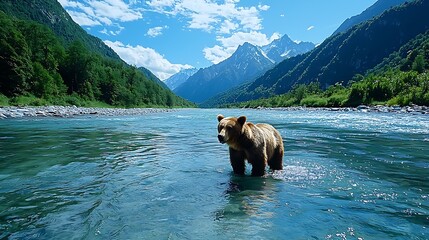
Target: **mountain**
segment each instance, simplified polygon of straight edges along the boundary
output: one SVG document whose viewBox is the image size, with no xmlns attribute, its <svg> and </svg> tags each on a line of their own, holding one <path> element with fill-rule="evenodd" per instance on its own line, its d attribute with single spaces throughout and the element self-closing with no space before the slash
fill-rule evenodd
<svg viewBox="0 0 429 240">
<path fill-rule="evenodd" d="M 234 104 L 227 106 L 244 108 L 242 107 L 285 107 L 296 106 L 319 107 L 356 107 L 360 105 L 379 105 L 384 103 L 390 106 L 396 105 L 403 106 L 408 106 L 416 104 L 420 106 L 429 106 L 429 100 L 429 30 L 424 33 L 418 35 L 405 44 L 397 51 L 393 53 L 374 68 L 370 70 L 365 75 L 358 75 L 354 77 L 354 82 L 346 86 L 336 85 L 331 86 L 324 91 L 321 91 L 317 83 L 297 86 L 286 94 Z M 414 108 L 420 113 L 424 113 L 423 108 L 418 107 Z M 383 107 L 382 111 L 392 111 Z"/>
<path fill-rule="evenodd" d="M 281 38 L 275 40 L 266 46 L 260 47 L 255 46 L 247 42 L 237 48 L 231 57 L 218 64 L 202 69 L 190 77 L 178 87 L 174 89 L 175 93 L 191 101 L 200 103 L 215 95 L 228 90 L 245 82 L 253 80 L 261 75 L 276 64 L 288 58 L 302 54 L 314 49 L 315 45 L 309 42 L 303 42 L 297 43 L 293 41 L 286 35 Z"/>
<path fill-rule="evenodd" d="M 360 14 L 347 19 L 347 20 L 340 25 L 340 27 L 332 34 L 334 35 L 341 32 L 345 32 L 349 29 L 356 25 L 371 19 L 381 14 L 385 11 L 395 6 L 401 5 L 402 4 L 408 1 L 408 2 L 411 0 L 379 0 L 371 6 Z"/>
<path fill-rule="evenodd" d="M 82 42 L 85 46 L 87 48 L 103 56 L 113 59 L 122 61 L 118 55 L 100 39 L 89 34 L 76 23 L 73 20 L 69 15 L 56 0 L 18 0 L 20 1 L 12 0 L 0 0 L 0 10 L 11 16 L 24 20 L 31 20 L 42 24 L 49 27 L 60 39 L 62 43 L 66 46 L 70 45 L 73 41 L 78 40 Z"/>
<path fill-rule="evenodd" d="M 198 71 L 199 70 L 195 68 L 192 68 L 188 69 L 184 69 L 177 73 L 173 75 L 169 78 L 164 81 L 165 84 L 172 90 L 176 89 L 178 87 L 189 79 L 189 77 L 190 77 Z"/>
<path fill-rule="evenodd" d="M 193 75 L 184 83 L 174 90 L 175 93 L 184 98 L 197 103 L 201 103 L 210 97 L 220 93 L 240 84 L 254 79 L 267 70 L 274 66 L 273 62 L 267 58 L 260 48 L 246 42 L 238 47 L 231 57 L 217 64 L 211 66 L 207 68 L 201 69 Z"/>
<path fill-rule="evenodd" d="M 332 36 L 310 52 L 287 59 L 282 62 L 251 83 L 244 85 L 226 93 L 216 96 L 209 101 L 211 106 L 223 103 L 243 101 L 285 93 L 298 84 L 307 84 L 311 82 L 319 82 L 323 89 L 336 83 L 341 83 L 345 85 L 357 74 L 363 74 L 373 68 L 392 53 L 413 38 L 429 29 L 429 19 L 427 15 L 429 8 L 429 0 L 416 0 L 387 11 L 373 19 L 353 27 L 344 33 Z"/>
<path fill-rule="evenodd" d="M 382 74 L 391 70 L 395 70 L 406 71 L 415 70 L 419 71 L 416 67 L 416 61 L 421 55 L 424 59 L 424 68 L 429 69 L 429 51 L 429 29 L 426 32 L 418 35 L 407 43 L 402 46 L 399 50 L 389 55 L 389 57 L 383 59 L 383 61 L 375 67 L 369 71 L 367 75 L 372 74 Z M 426 89 L 429 91 L 429 88 Z M 429 101 L 429 95 L 428 98 Z"/>
<path fill-rule="evenodd" d="M 262 49 L 268 58 L 269 58 L 275 62 L 278 63 L 288 58 L 293 57 L 297 55 L 305 53 L 315 48 L 315 44 L 310 42 L 295 42 L 290 39 L 286 34 L 284 36 L 271 42 L 271 43 L 267 45 L 262 47 Z"/>
</svg>

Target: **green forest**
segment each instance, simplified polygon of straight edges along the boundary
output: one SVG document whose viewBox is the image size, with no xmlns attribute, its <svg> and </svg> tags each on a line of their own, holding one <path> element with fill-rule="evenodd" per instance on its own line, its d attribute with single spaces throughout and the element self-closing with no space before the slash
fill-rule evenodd
<svg viewBox="0 0 429 240">
<path fill-rule="evenodd" d="M 169 90 L 154 81 L 147 79 L 141 71 L 118 60 L 102 56 L 95 52 L 91 51 L 79 40 L 74 41 L 66 45 L 46 26 L 32 21 L 16 19 L 0 11 L 0 60 L 0 105 L 60 105 L 134 107 L 193 107 L 193 104 L 175 95 Z"/>
<path fill-rule="evenodd" d="M 388 57 L 381 63 L 364 75 L 358 74 L 345 84 L 340 82 L 330 86 L 326 89 L 322 89 L 320 82 L 313 82 L 309 84 L 297 84 L 293 86 L 292 90 L 284 94 L 256 100 L 232 104 L 224 104 L 223 107 L 285 107 L 296 106 L 319 107 L 354 107 L 362 104 L 369 105 L 385 104 L 386 105 L 398 105 L 403 106 L 412 104 L 423 105 L 429 105 L 429 32 L 417 36 Z"/>
</svg>

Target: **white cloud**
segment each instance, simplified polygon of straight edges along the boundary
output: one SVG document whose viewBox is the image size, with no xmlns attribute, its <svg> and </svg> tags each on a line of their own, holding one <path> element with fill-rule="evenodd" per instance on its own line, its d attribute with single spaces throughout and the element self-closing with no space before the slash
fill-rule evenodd
<svg viewBox="0 0 429 240">
<path fill-rule="evenodd" d="M 75 14 L 79 24 L 88 26 L 101 25 L 106 28 L 99 32 L 109 35 L 118 35 L 122 30 L 119 22 L 134 21 L 143 18 L 142 11 L 152 11 L 173 17 L 179 21 L 185 21 L 187 29 L 195 29 L 215 33 L 218 44 L 203 49 L 204 57 L 215 64 L 229 57 L 239 46 L 245 42 L 260 46 L 265 45 L 280 37 L 279 33 L 268 36 L 260 32 L 263 28 L 260 12 L 269 10 L 271 6 L 262 4 L 251 6 L 239 6 L 240 0 L 84 0 L 80 3 L 75 0 L 58 0 L 69 12 L 73 11 L 81 14 Z M 170 63 L 152 49 L 139 46 L 126 46 L 119 42 L 109 42 L 111 46 L 123 59 L 131 64 L 148 67 L 161 78 L 184 67 L 184 65 Z M 147 30 L 146 35 L 152 37 L 161 36 L 165 27 L 157 26 Z M 112 25 L 118 27 L 117 31 L 111 29 Z M 136 7 L 144 3 L 144 9 Z M 136 51 L 140 53 L 140 57 L 136 55 Z"/>
<path fill-rule="evenodd" d="M 216 64 L 224 60 L 229 57 L 233 53 L 235 49 L 227 49 L 218 45 L 213 46 L 215 47 L 208 48 L 204 48 L 203 51 L 205 58 L 210 61 L 214 64 Z"/>
<path fill-rule="evenodd" d="M 211 31 L 214 29 L 214 25 L 218 25 L 216 24 L 220 21 L 215 18 L 214 18 L 209 14 L 200 14 L 192 13 L 190 14 L 192 19 L 189 21 L 189 25 L 188 27 L 192 29 L 198 29 L 210 32 Z"/>
<path fill-rule="evenodd" d="M 109 30 L 106 28 L 104 28 L 101 30 L 99 32 L 106 35 L 115 36 L 120 34 L 125 28 L 117 24 L 116 23 L 113 27 L 117 28 L 115 29 L 117 30 Z"/>
<path fill-rule="evenodd" d="M 177 64 L 171 63 L 161 55 L 154 50 L 150 48 L 146 48 L 142 46 L 138 45 L 137 46 L 125 45 L 121 42 L 117 41 L 114 42 L 106 40 L 105 43 L 110 47 L 126 62 L 131 65 L 148 68 L 151 71 L 159 78 L 162 80 L 164 80 L 183 69 L 189 68 L 193 67 L 189 65 Z"/>
<path fill-rule="evenodd" d="M 64 7 L 78 7 L 79 3 L 75 1 L 65 0 L 58 0 L 59 3 Z"/>
<path fill-rule="evenodd" d="M 108 35 L 108 31 L 105 27 L 103 30 L 99 31 L 100 33 Z"/>
<path fill-rule="evenodd" d="M 167 26 L 162 27 L 160 26 L 158 27 L 156 27 L 148 29 L 147 33 L 145 34 L 151 37 L 155 37 L 160 35 L 162 34 L 162 30 L 168 28 Z"/>
<path fill-rule="evenodd" d="M 276 32 L 274 33 L 273 34 L 270 38 L 269 41 L 270 43 L 275 40 L 281 38 L 282 36 L 280 33 Z"/>
<path fill-rule="evenodd" d="M 142 14 L 137 10 L 129 8 L 131 7 L 121 0 L 92 0 L 88 2 L 89 6 L 93 8 L 96 17 L 104 17 L 112 20 L 116 20 L 122 22 L 133 21 L 142 18 Z"/>
<path fill-rule="evenodd" d="M 79 25 L 84 26 L 94 26 L 101 25 L 101 23 L 95 19 L 94 19 L 90 17 L 86 14 L 81 12 L 72 11 L 68 11 L 69 15 L 72 17 L 73 21 L 77 22 Z"/>
<path fill-rule="evenodd" d="M 118 27 L 117 25 L 118 30 L 114 31 L 113 30 L 109 31 L 111 35 L 115 36 L 120 34 L 124 28 L 124 27 L 118 25 Z"/>
<path fill-rule="evenodd" d="M 150 0 L 145 3 L 154 9 L 154 10 L 164 14 L 184 16 L 188 23 L 188 27 L 192 29 L 198 29 L 209 32 L 214 31 L 220 33 L 226 33 L 232 30 L 248 30 L 250 31 L 262 29 L 262 20 L 259 15 L 259 10 L 266 10 L 270 7 L 266 5 L 259 5 L 258 8 L 254 7 L 239 7 L 235 4 L 240 0 L 225 0 L 224 3 L 217 3 L 220 1 L 208 0 Z"/>
<path fill-rule="evenodd" d="M 315 26 L 309 26 L 307 29 L 307 31 L 309 31 L 315 28 Z"/>
<path fill-rule="evenodd" d="M 88 0 L 84 2 L 80 2 L 68 0 L 59 0 L 60 4 L 67 10 L 72 17 L 79 25 L 84 26 L 91 26 L 104 24 L 105 25 L 112 25 L 118 22 L 124 22 L 137 20 L 143 18 L 142 14 L 139 9 L 132 9 L 131 4 L 135 4 L 137 1 L 130 1 L 130 5 L 126 3 L 122 0 Z"/>
<path fill-rule="evenodd" d="M 217 40 L 222 43 L 223 46 L 228 48 L 229 47 L 233 47 L 235 48 L 244 43 L 244 42 L 248 42 L 254 45 L 260 46 L 265 45 L 269 43 L 269 40 L 265 34 L 259 32 L 253 31 L 248 33 L 246 32 L 239 32 L 234 34 L 230 37 L 219 37 Z"/>
<path fill-rule="evenodd" d="M 98 20 L 106 25 L 110 25 L 109 26 L 113 24 L 112 20 L 106 17 L 98 17 Z"/>
<path fill-rule="evenodd" d="M 224 34 L 230 34 L 232 30 L 233 31 L 235 30 L 240 26 L 236 23 L 234 23 L 228 20 L 227 20 L 223 22 L 221 28 L 219 29 L 219 33 Z"/>
<path fill-rule="evenodd" d="M 266 5 L 258 5 L 258 8 L 263 11 L 265 11 L 269 10 L 270 6 Z"/>
<path fill-rule="evenodd" d="M 176 1 L 174 0 L 152 0 L 150 1 L 145 1 L 147 2 L 145 3 L 154 8 L 162 11 L 164 8 L 168 7 L 172 7 Z"/>
<path fill-rule="evenodd" d="M 275 39 L 280 37 L 280 33 L 275 33 L 269 38 L 264 34 L 259 32 L 254 31 L 250 32 L 240 32 L 236 33 L 229 37 L 218 37 L 217 40 L 221 45 L 216 45 L 210 48 L 204 48 L 203 51 L 205 58 L 215 64 L 219 63 L 229 57 L 234 53 L 238 46 L 244 44 L 242 43 L 248 42 L 254 45 L 259 46 L 263 46 L 268 44 Z"/>
<path fill-rule="evenodd" d="M 252 7 L 248 9 L 245 9 L 236 13 L 238 17 L 240 20 L 241 25 L 243 25 L 244 29 L 253 30 L 260 30 L 262 29 L 262 25 L 261 24 L 262 20 L 263 19 L 259 18 L 259 11 L 254 7 Z"/>
</svg>

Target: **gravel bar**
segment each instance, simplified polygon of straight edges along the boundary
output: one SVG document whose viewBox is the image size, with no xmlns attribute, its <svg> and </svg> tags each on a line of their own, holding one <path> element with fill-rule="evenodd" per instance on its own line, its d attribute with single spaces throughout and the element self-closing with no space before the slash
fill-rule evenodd
<svg viewBox="0 0 429 240">
<path fill-rule="evenodd" d="M 107 116 L 114 116 L 137 115 L 142 115 L 152 113 L 167 112 L 171 112 L 175 109 L 149 108 L 132 108 L 128 109 L 120 108 L 93 108 L 70 106 L 52 106 L 30 107 L 19 107 L 9 106 L 7 107 L 0 107 L 0 119 L 9 118 L 34 117 L 69 117 L 86 115 Z"/>
<path fill-rule="evenodd" d="M 416 105 L 400 107 L 401 106 L 371 106 L 361 105 L 354 108 L 350 107 L 346 107 L 336 108 L 335 107 L 329 108 L 322 108 L 298 107 L 272 108 L 258 107 L 257 110 L 272 110 L 295 111 L 304 110 L 309 111 L 331 111 L 354 112 L 352 111 L 361 112 L 369 112 L 392 113 L 400 113 L 423 114 L 429 114 L 429 107 L 425 106 L 420 106 Z"/>
</svg>

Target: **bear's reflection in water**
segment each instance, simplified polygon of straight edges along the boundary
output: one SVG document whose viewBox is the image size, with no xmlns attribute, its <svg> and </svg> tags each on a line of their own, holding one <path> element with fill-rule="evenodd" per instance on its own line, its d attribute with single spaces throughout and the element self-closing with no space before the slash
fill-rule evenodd
<svg viewBox="0 0 429 240">
<path fill-rule="evenodd" d="M 221 220 L 231 218 L 249 217 L 256 216 L 266 217 L 268 218 L 274 214 L 271 212 L 267 212 L 266 209 L 261 209 L 266 204 L 277 204 L 278 199 L 276 197 L 276 182 L 279 182 L 270 176 L 261 177 L 243 176 L 237 176 L 232 174 L 229 182 L 224 184 L 226 188 L 224 192 L 224 196 L 227 201 L 224 207 L 215 212 L 215 220 Z"/>
</svg>

